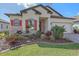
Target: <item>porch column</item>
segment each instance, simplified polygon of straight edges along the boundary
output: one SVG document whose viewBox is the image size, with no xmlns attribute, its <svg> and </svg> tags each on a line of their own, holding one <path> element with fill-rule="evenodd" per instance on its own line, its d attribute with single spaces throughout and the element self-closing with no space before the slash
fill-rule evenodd
<svg viewBox="0 0 79 59">
<path fill-rule="evenodd" d="M 10 19 L 10 33 L 14 32 L 13 31 L 13 21 L 14 23 L 13 19 Z"/>
<path fill-rule="evenodd" d="M 26 23 L 25 19 L 22 19 L 22 30 L 24 34 L 26 30 Z"/>
<path fill-rule="evenodd" d="M 27 19 L 25 25 L 26 23 L 26 31 L 29 31 L 28 26 L 28 21 Z"/>
<path fill-rule="evenodd" d="M 51 21 L 49 17 L 47 21 L 48 21 L 48 26 L 47 24 L 48 30 L 49 32 L 51 29 L 51 23 L 50 25 Z"/>
<path fill-rule="evenodd" d="M 37 31 L 37 20 L 34 20 L 34 30 Z"/>
<path fill-rule="evenodd" d="M 44 20 L 41 20 L 41 32 L 44 32 Z"/>
<path fill-rule="evenodd" d="M 22 30 L 22 19 L 20 19 L 20 30 Z"/>
</svg>

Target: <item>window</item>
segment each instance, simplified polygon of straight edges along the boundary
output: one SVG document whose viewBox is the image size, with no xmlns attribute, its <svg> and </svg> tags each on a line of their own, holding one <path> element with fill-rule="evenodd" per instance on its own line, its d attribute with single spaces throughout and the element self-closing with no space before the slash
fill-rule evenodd
<svg viewBox="0 0 79 59">
<path fill-rule="evenodd" d="M 34 19 L 29 19 L 28 22 L 29 29 L 30 28 L 34 26 Z"/>
<path fill-rule="evenodd" d="M 14 26 L 20 26 L 20 20 L 16 19 L 14 19 L 14 23 L 13 21 Z"/>
<path fill-rule="evenodd" d="M 30 19 L 26 20 L 26 31 L 28 32 L 32 32 L 30 33 L 34 32 L 34 19 Z"/>
</svg>

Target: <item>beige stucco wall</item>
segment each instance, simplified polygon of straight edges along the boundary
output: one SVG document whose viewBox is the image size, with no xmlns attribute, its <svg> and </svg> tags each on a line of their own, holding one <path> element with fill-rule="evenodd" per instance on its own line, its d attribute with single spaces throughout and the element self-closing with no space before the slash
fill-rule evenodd
<svg viewBox="0 0 79 59">
<path fill-rule="evenodd" d="M 38 8 L 34 8 L 43 14 L 39 15 L 41 17 L 50 17 L 50 14 L 46 12 L 48 11 L 46 10 L 45 9 L 41 7 L 36 7 Z"/>
<path fill-rule="evenodd" d="M 62 22 L 69 23 L 73 23 L 72 19 L 68 19 L 58 18 L 51 18 L 51 21 L 54 22 Z"/>
<path fill-rule="evenodd" d="M 76 19 L 72 21 L 75 23 L 73 24 L 79 24 L 79 16 L 73 17 Z"/>
</svg>

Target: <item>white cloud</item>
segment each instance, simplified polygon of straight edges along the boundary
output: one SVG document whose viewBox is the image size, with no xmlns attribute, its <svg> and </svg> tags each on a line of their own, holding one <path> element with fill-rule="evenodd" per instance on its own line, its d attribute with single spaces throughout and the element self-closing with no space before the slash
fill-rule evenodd
<svg viewBox="0 0 79 59">
<path fill-rule="evenodd" d="M 36 3 L 17 3 L 17 5 L 22 5 L 26 8 L 27 8 L 37 5 Z"/>
<path fill-rule="evenodd" d="M 79 15 L 79 12 L 76 14 Z"/>
</svg>

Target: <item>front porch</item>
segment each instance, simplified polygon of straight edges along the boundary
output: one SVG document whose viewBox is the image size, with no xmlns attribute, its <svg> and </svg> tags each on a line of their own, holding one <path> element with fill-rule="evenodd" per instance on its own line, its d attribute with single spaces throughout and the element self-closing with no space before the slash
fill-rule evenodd
<svg viewBox="0 0 79 59">
<path fill-rule="evenodd" d="M 27 20 L 25 21 L 25 32 L 23 32 L 24 34 L 32 34 L 32 33 L 36 33 L 37 31 L 41 31 L 42 33 L 45 33 L 46 31 L 48 31 L 48 17 L 40 17 L 38 20 L 31 20 L 31 21 Z M 29 25 L 30 23 L 31 25 Z M 38 21 L 39 20 L 39 21 Z M 31 22 L 31 23 L 30 22 Z"/>
</svg>

